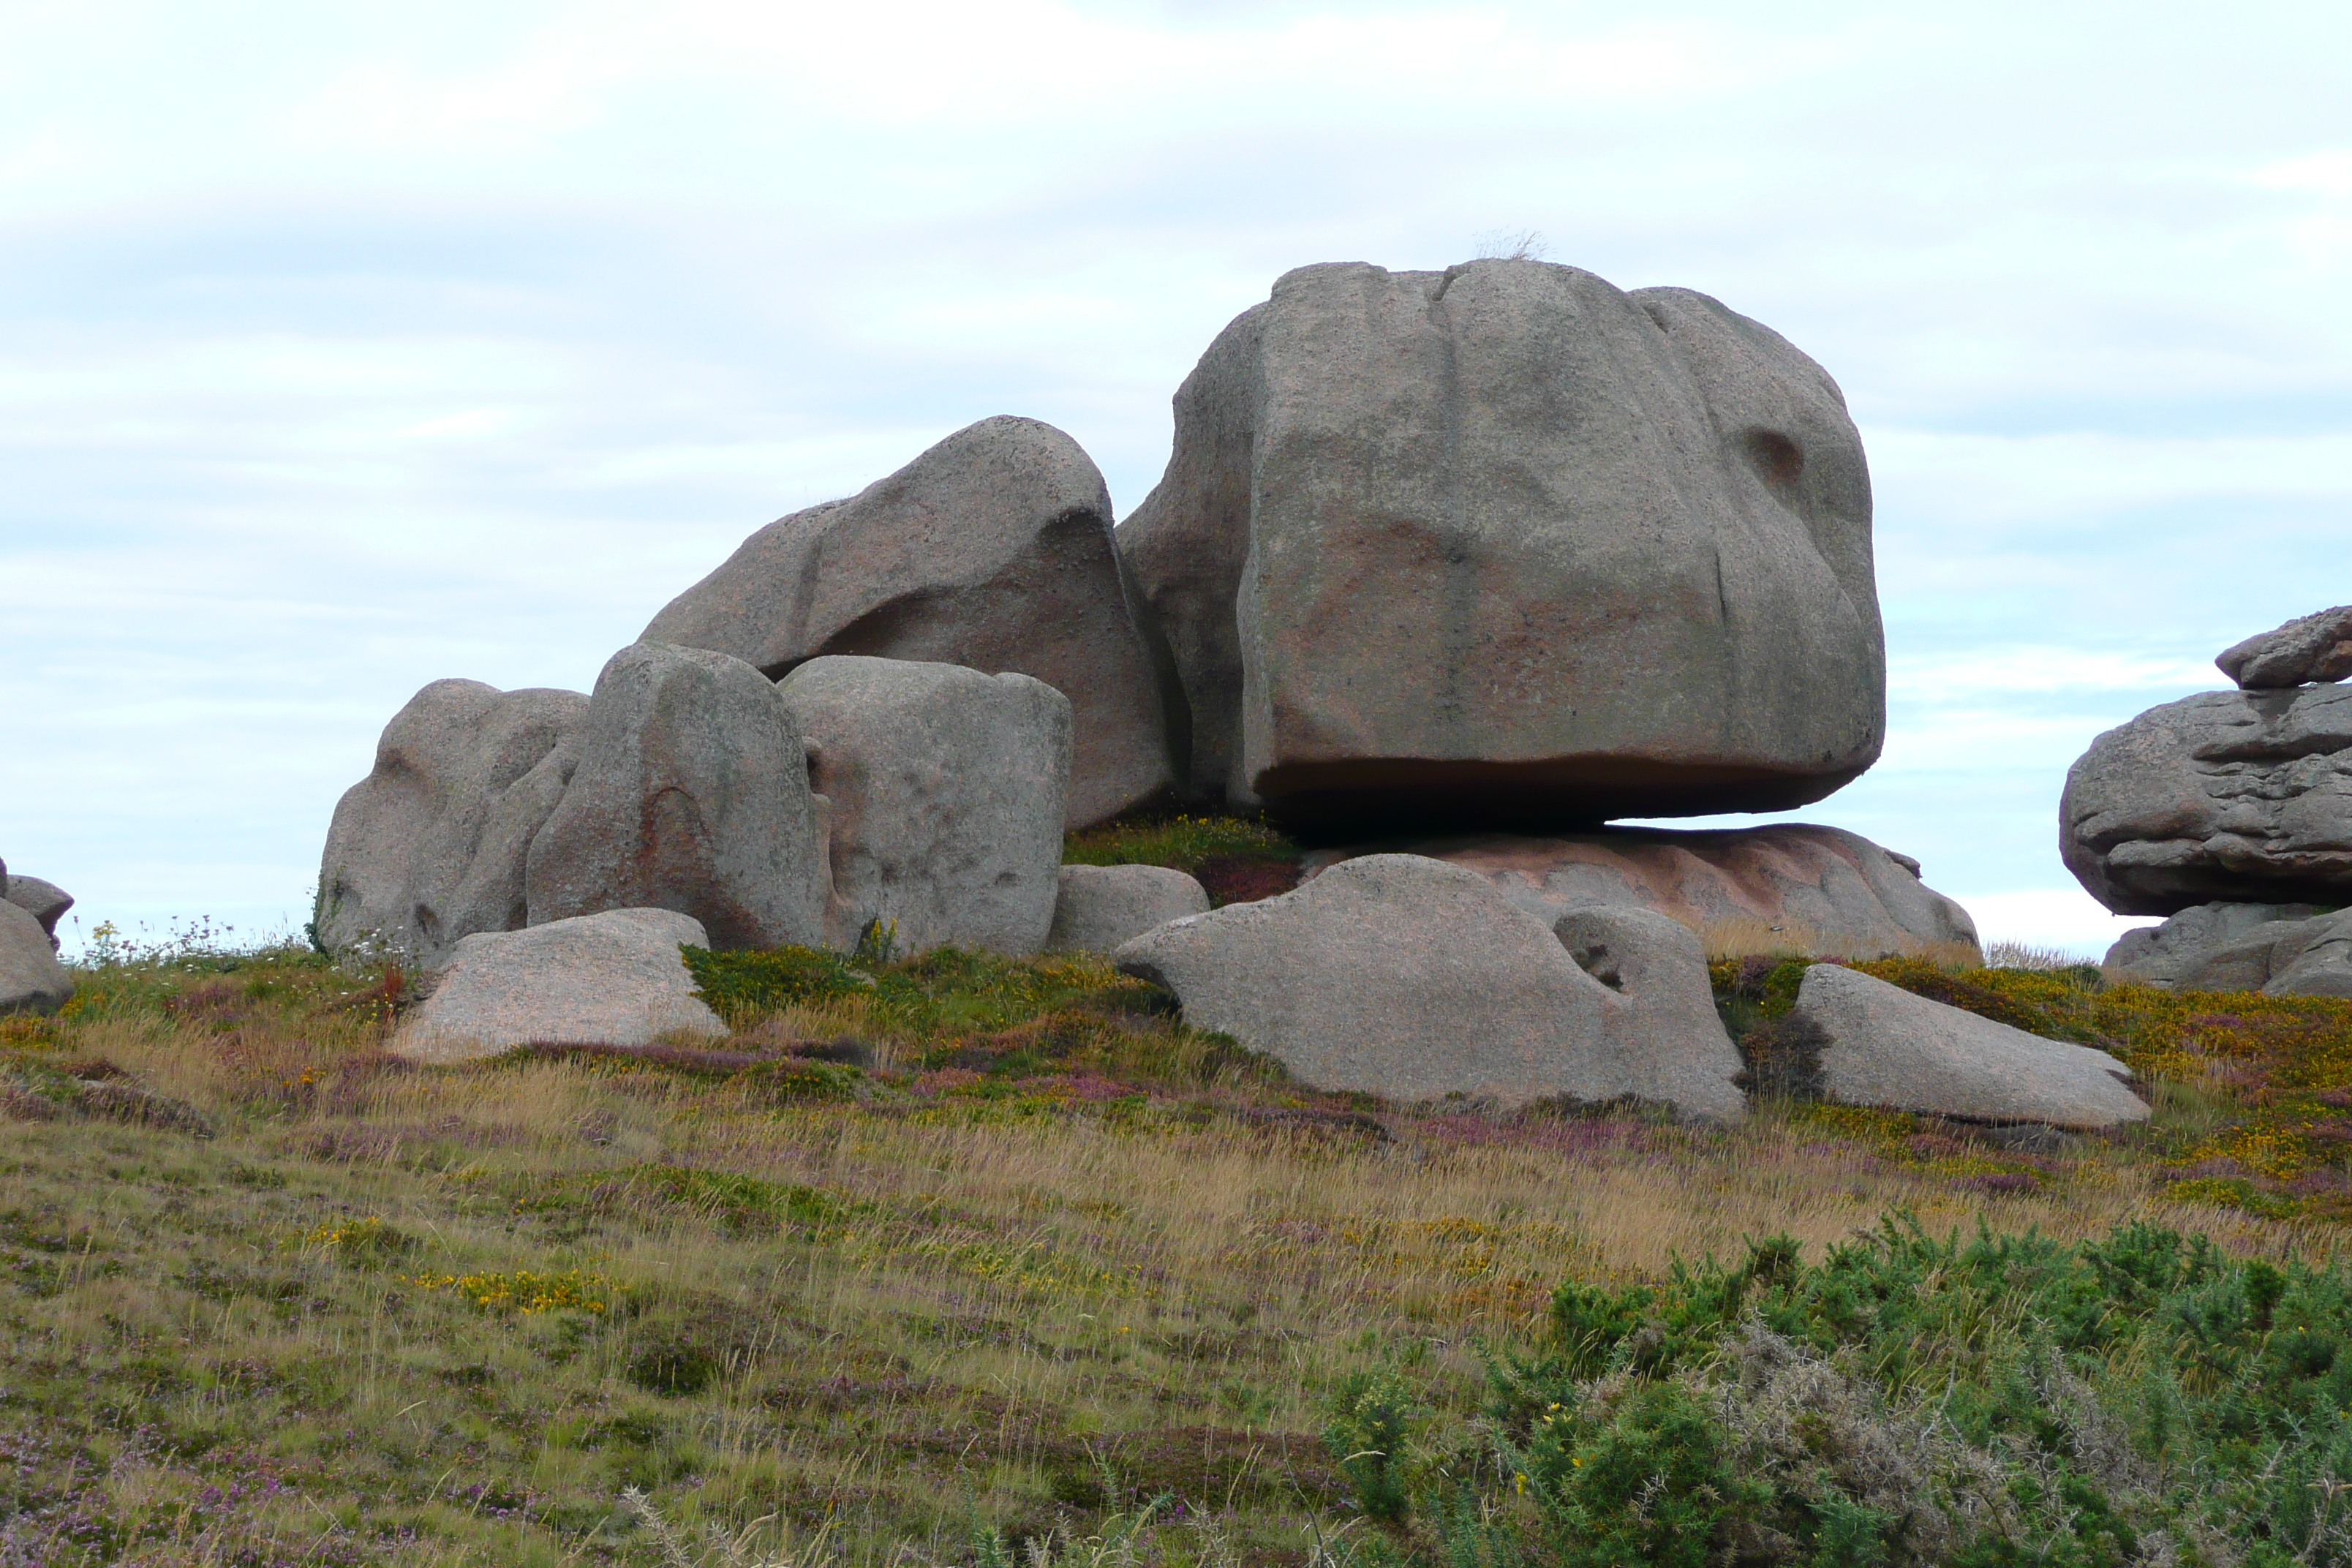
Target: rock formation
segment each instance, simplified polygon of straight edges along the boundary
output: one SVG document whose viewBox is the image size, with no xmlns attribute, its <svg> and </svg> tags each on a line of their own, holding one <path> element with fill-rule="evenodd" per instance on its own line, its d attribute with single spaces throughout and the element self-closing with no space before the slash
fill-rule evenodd
<svg viewBox="0 0 2352 1568">
<path fill-rule="evenodd" d="M 10 874 L 0 864 L 0 888 L 5 888 L 5 900 L 34 915 L 55 950 L 58 945 L 57 928 L 61 919 L 74 905 L 75 900 L 61 889 L 41 879 Z"/>
<path fill-rule="evenodd" d="M 1378 855 L 1341 862 L 1295 892 L 1166 922 L 1116 950 L 1120 969 L 1169 988 L 1181 1002 L 1187 1022 L 1276 1055 L 1297 1078 L 1320 1089 L 1360 1090 L 1408 1100 L 1460 1093 L 1509 1107 L 1559 1095 L 1593 1102 L 1628 1096 L 1671 1103 L 1693 1116 L 1737 1120 L 1745 1103 L 1733 1080 L 1742 1065 L 1712 1005 L 1703 951 L 1687 929 L 1653 911 L 1616 907 L 1570 911 L 1553 927 L 1508 903 L 1485 876 L 1420 856 Z"/>
<path fill-rule="evenodd" d="M 1296 269 L 1219 335 L 1177 395 L 1175 447 L 1165 478 L 1118 537 L 1168 644 L 1192 719 L 1190 782 L 1202 795 L 1264 804 L 1289 827 L 1333 842 L 1409 825 L 1422 832 L 1502 826 L 1545 832 L 1622 816 L 1780 809 L 1822 798 L 1869 766 L 1884 739 L 1883 641 L 1872 574 L 1869 481 L 1859 438 L 1828 374 L 1778 335 L 1702 295 L 1666 288 L 1623 293 L 1580 269 L 1527 261 L 1482 261 L 1424 274 L 1348 263 Z"/>
<path fill-rule="evenodd" d="M 1715 932 L 1746 951 L 1790 951 L 1811 955 L 1870 958 L 1891 954 L 1979 955 L 1974 921 L 1958 904 L 1923 885 L 1917 863 L 1843 829 L 1801 824 L 1777 824 L 1750 829 L 1693 831 L 1618 828 L 1547 838 L 1482 835 L 1313 852 L 1305 859 L 1308 878 L 1355 855 L 1388 851 L 1429 856 L 1488 876 L 1507 900 L 1549 922 L 1570 909 L 1601 903 L 1656 909 L 1702 934 Z"/>
<path fill-rule="evenodd" d="M 1820 1088 L 1827 1098 L 1849 1104 L 1889 1108 L 1986 1122 L 2035 1122 L 2068 1128 L 2099 1128 L 2147 1121 L 2150 1108 L 2126 1086 L 2130 1068 L 2105 1051 L 2045 1038 L 1918 995 L 1860 972 L 1832 964 L 1817 964 L 1806 970 L 1792 1016 L 1818 1030 Z"/>
<path fill-rule="evenodd" d="M 0 900 L 0 1016 L 17 1013 L 54 1014 L 72 996 L 75 985 L 59 962 L 49 936 L 34 914 L 12 902 Z"/>
<path fill-rule="evenodd" d="M 713 1038 L 726 1034 L 726 1026 L 699 998 L 679 952 L 682 945 L 707 946 L 709 940 L 699 921 L 667 909 L 625 909 L 553 921 L 519 931 L 475 933 L 459 942 L 436 990 L 399 1030 L 392 1049 L 413 1059 L 440 1062 L 466 1060 L 538 1042 L 644 1046 L 673 1034 Z"/>
<path fill-rule="evenodd" d="M 2184 909 L 2159 926 L 2129 931 L 2110 948 L 2104 965 L 2111 980 L 2175 990 L 2263 991 L 2272 994 L 2352 995 L 2352 911 L 2332 911 L 2316 905 L 2213 902 Z"/>
<path fill-rule="evenodd" d="M 2215 664 L 2242 689 L 2287 689 L 2310 682 L 2334 682 L 2352 674 L 2352 606 L 2337 606 L 2290 621 L 2273 630 L 2242 641 L 2217 657 Z"/>
<path fill-rule="evenodd" d="M 524 868 L 529 845 L 561 793 L 571 764 L 570 741 L 588 712 L 589 700 L 574 692 L 541 689 L 503 692 L 478 681 L 445 679 L 425 686 L 396 714 L 380 737 L 373 772 L 343 795 L 334 813 L 322 860 L 315 923 L 320 941 L 337 949 L 374 939 L 431 963 L 472 931 L 509 930 L 525 923 Z"/>
<path fill-rule="evenodd" d="M 530 926 L 623 908 L 665 908 L 695 917 L 716 947 L 822 944 L 826 878 L 824 809 L 811 792 L 804 742 L 794 715 L 772 682 L 740 659 L 708 650 L 640 642 L 616 653 L 601 672 L 576 739 L 577 765 L 557 805 L 529 846 L 525 882 Z"/>
<path fill-rule="evenodd" d="M 1096 465 L 1067 435 L 1036 420 L 997 416 L 960 431 L 855 497 L 789 515 L 755 533 L 719 569 L 672 602 L 646 627 L 646 639 L 729 652 L 780 679 L 805 661 L 824 655 L 877 656 L 1027 674 L 1063 692 L 1073 707 L 1074 756 L 1066 826 L 1083 827 L 1166 795 L 1171 784 L 1169 718 L 1163 716 L 1161 681 L 1122 582 L 1108 492 Z"/>
<path fill-rule="evenodd" d="M 1050 686 L 1021 673 L 990 675 L 948 664 L 836 655 L 803 663 L 776 689 L 809 749 L 812 784 L 830 804 L 827 941 L 839 949 L 854 946 L 870 922 L 881 921 L 904 954 L 951 943 L 1018 956 L 1038 952 L 1053 924 L 1072 750 L 1072 705 Z"/>
<path fill-rule="evenodd" d="M 2061 805 L 2062 852 L 2066 866 L 2093 895 L 2117 914 L 2168 915 L 2213 900 L 2338 904 L 2352 899 L 2352 687 L 2321 685 L 2291 689 L 2208 692 L 2159 706 L 2100 736 L 2070 770 Z"/>
<path fill-rule="evenodd" d="M 1195 878 L 1170 868 L 1140 865 L 1102 866 L 1071 865 L 1061 867 L 1052 927 L 1044 950 L 1049 952 L 1089 952 L 1106 953 L 1170 921 L 1210 911 L 1209 894 Z"/>
</svg>

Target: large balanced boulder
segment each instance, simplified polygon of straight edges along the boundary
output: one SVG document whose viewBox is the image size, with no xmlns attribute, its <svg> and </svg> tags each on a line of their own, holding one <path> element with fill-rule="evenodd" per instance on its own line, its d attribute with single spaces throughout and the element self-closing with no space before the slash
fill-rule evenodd
<svg viewBox="0 0 2352 1568">
<path fill-rule="evenodd" d="M 1165 477 L 1118 536 L 1170 648 L 1191 714 L 1191 781 L 1199 793 L 1264 805 L 1289 826 L 1328 842 L 1396 830 L 1559 829 L 1621 816 L 1787 808 L 1823 797 L 1871 765 L 1884 741 L 1884 647 L 1871 562 L 1871 491 L 1860 438 L 1831 376 L 1778 334 L 1703 295 L 1675 288 L 1623 292 L 1584 270 L 1531 261 L 1487 260 L 1426 273 L 1342 263 L 1293 270 L 1214 341 L 1175 398 L 1175 445 Z"/>
<path fill-rule="evenodd" d="M 830 802 L 828 942 L 851 947 L 877 922 L 906 953 L 950 943 L 1019 956 L 1039 952 L 1053 924 L 1072 750 L 1072 706 L 1056 689 L 1024 674 L 986 675 L 957 665 L 831 655 L 799 666 L 776 689 L 809 748 L 812 785 Z"/>
<path fill-rule="evenodd" d="M 1101 474 L 1076 441 L 1038 420 L 996 416 L 956 433 L 855 497 L 792 514 L 754 533 L 729 561 L 664 609 L 646 629 L 646 639 L 731 653 L 779 679 L 807 660 L 827 655 L 877 656 L 1029 674 L 1066 694 L 1073 708 L 1074 763 L 1066 805 L 1069 826 L 1086 826 L 1166 794 L 1172 780 L 1160 676 L 1129 603 L 1111 535 L 1111 504 Z"/>
<path fill-rule="evenodd" d="M 323 854 L 315 917 L 317 940 L 332 949 L 373 941 L 434 965 L 462 938 L 475 931 L 509 930 L 526 923 L 525 858 L 531 838 L 560 796 L 570 765 L 569 742 L 587 714 L 589 700 L 576 692 L 539 689 L 506 692 L 473 680 L 444 679 L 423 688 L 382 731 L 371 773 L 345 793 L 336 808 Z"/>
<path fill-rule="evenodd" d="M 1755 828 L 1698 831 L 1616 828 L 1546 838 L 1486 834 L 1309 852 L 1303 862 L 1308 878 L 1357 855 L 1387 851 L 1427 856 L 1486 875 L 1508 900 L 1549 922 L 1570 909 L 1597 904 L 1633 905 L 1659 910 L 1724 948 L 1740 952 L 1793 951 L 1813 955 L 1867 958 L 1906 953 L 1980 963 L 1975 923 L 1960 905 L 1921 882 L 1918 863 L 1843 829 L 1805 824 L 1777 824 Z"/>
<path fill-rule="evenodd" d="M 2236 644 L 2216 658 L 2216 665 L 2243 689 L 2287 689 L 2309 682 L 2335 682 L 2352 675 L 2352 606 L 2336 606 L 2299 618 Z"/>
<path fill-rule="evenodd" d="M 2315 905 L 2214 902 L 2184 909 L 2158 926 L 2128 931 L 2110 949 L 2104 965 L 2109 980 L 2184 991 L 2263 991 L 2274 995 L 2326 995 L 2352 997 L 2352 911 L 2329 910 Z"/>
<path fill-rule="evenodd" d="M 1831 1100 L 1993 1123 L 2035 1122 L 2067 1128 L 2100 1128 L 2147 1121 L 2150 1107 L 2125 1086 L 2131 1074 L 2124 1063 L 2104 1051 L 2046 1038 L 1922 997 L 1865 973 L 1834 964 L 1815 964 L 1805 972 L 1791 1016 L 1817 1030 L 1819 1088 Z"/>
<path fill-rule="evenodd" d="M 2206 692 L 2155 708 L 2099 736 L 2069 772 L 2061 805 L 2061 848 L 2064 863 L 2094 897 L 2117 914 L 2166 915 L 2214 900 L 2337 905 L 2352 900 L 2352 686 L 2317 685 L 2291 689 Z"/>
<path fill-rule="evenodd" d="M 530 844 L 524 881 L 530 926 L 623 908 L 667 908 L 695 917 L 715 946 L 730 948 L 817 945 L 823 939 L 825 879 L 824 805 L 812 795 L 804 742 L 795 717 L 772 682 L 740 659 L 708 650 L 640 642 L 615 653 L 599 676 L 576 742 L 577 763 L 555 807 Z"/>
<path fill-rule="evenodd" d="M 74 989 L 71 978 L 59 963 L 49 936 L 33 914 L 11 902 L 0 900 L 0 1015 L 18 1013 L 54 1014 L 72 996 Z"/>
<path fill-rule="evenodd" d="M 1141 865 L 1097 866 L 1069 865 L 1061 868 L 1052 927 L 1044 950 L 1049 952 L 1107 952 L 1169 921 L 1208 912 L 1212 904 L 1201 882 L 1185 872 L 1164 867 Z"/>
<path fill-rule="evenodd" d="M 1744 1114 L 1744 1098 L 1733 1082 L 1742 1065 L 1712 1005 L 1703 950 L 1687 929 L 1649 910 L 1610 908 L 1571 910 L 1552 925 L 1510 904 L 1483 875 L 1420 856 L 1376 855 L 1340 863 L 1294 892 L 1167 922 L 1116 950 L 1119 969 L 1169 988 L 1181 1003 L 1186 1022 L 1275 1055 L 1297 1078 L 1318 1088 L 1412 1100 L 1459 1093 L 1509 1107 L 1555 1096 L 1600 1102 L 1628 1096 L 1672 1104 L 1689 1116 L 1730 1120 Z"/>
<path fill-rule="evenodd" d="M 49 939 L 53 949 L 58 945 L 57 929 L 61 919 L 74 905 L 75 900 L 62 889 L 41 879 L 6 873 L 4 864 L 0 864 L 0 887 L 5 887 L 5 900 L 33 915 Z"/>
<path fill-rule="evenodd" d="M 700 998 L 679 950 L 707 944 L 706 931 L 694 919 L 667 909 L 625 909 L 553 921 L 519 931 L 475 933 L 459 942 L 432 995 L 404 1022 L 392 1046 L 395 1054 L 425 1061 L 455 1061 L 487 1056 L 534 1042 L 644 1047 L 669 1036 L 720 1037 L 727 1027 Z"/>
</svg>

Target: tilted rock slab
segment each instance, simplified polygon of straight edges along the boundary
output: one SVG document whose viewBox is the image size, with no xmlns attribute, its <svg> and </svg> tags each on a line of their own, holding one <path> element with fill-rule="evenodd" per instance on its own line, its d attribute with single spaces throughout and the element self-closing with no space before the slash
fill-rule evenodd
<svg viewBox="0 0 2352 1568">
<path fill-rule="evenodd" d="M 898 951 L 908 954 L 950 943 L 1018 956 L 1038 952 L 1053 926 L 1072 750 L 1072 705 L 1050 686 L 1021 673 L 989 675 L 954 665 L 863 657 L 825 657 L 800 666 L 775 689 L 808 746 L 813 786 L 830 802 L 830 888 L 824 939 L 836 949 L 852 947 L 871 921 L 893 927 Z"/>
<path fill-rule="evenodd" d="M 1733 1082 L 1742 1065 L 1713 1007 L 1702 947 L 1686 928 L 1651 910 L 1611 907 L 1570 911 L 1550 925 L 1507 901 L 1487 878 L 1460 867 L 1411 855 L 1376 855 L 1340 863 L 1294 892 L 1168 922 L 1115 950 L 1118 968 L 1173 991 L 1189 1023 L 1276 1056 L 1297 1079 L 1317 1087 L 1413 1100 L 1459 1092 L 1509 1107 L 1556 1095 L 1595 1102 L 1627 1096 L 1672 1103 L 1687 1115 L 1729 1121 L 1744 1115 L 1745 1099 Z"/>
<path fill-rule="evenodd" d="M 21 1013 L 53 1015 L 70 999 L 75 990 L 70 975 L 58 960 L 48 933 L 32 913 L 10 901 L 0 900 L 0 1015 Z"/>
<path fill-rule="evenodd" d="M 2352 606 L 2337 606 L 2287 622 L 2281 626 L 2240 642 L 2218 656 L 2215 664 L 2242 689 L 2290 689 L 2307 682 L 2338 681 L 2352 674 Z"/>
<path fill-rule="evenodd" d="M 1987 1122 L 2037 1122 L 2065 1128 L 2107 1127 L 2147 1120 L 2150 1107 L 2125 1086 L 2129 1068 L 2106 1052 L 2042 1037 L 1913 994 L 1863 973 L 1833 964 L 1815 964 L 1805 972 L 1793 1014 L 1815 1025 L 1826 1037 L 1820 1057 L 1822 1088 L 1829 1099 L 1857 1106 L 1881 1107 Z"/>
<path fill-rule="evenodd" d="M 57 940 L 57 928 L 61 919 L 73 906 L 76 900 L 62 889 L 41 879 L 6 873 L 4 864 L 0 864 L 0 887 L 5 887 L 5 900 L 33 914 L 55 946 Z"/>
<path fill-rule="evenodd" d="M 341 797 L 324 848 L 316 919 L 320 941 L 333 949 L 377 940 L 430 965 L 437 964 L 462 937 L 477 931 L 512 930 L 526 923 L 525 859 L 530 842 L 562 795 L 572 761 L 571 743 L 588 712 L 589 700 L 577 692 L 539 689 L 504 692 L 478 681 L 446 679 L 422 688 L 382 731 L 372 773 Z"/>
<path fill-rule="evenodd" d="M 2110 910 L 2122 914 L 2168 915 L 2210 901 L 2337 904 L 2352 902 L 2352 687 L 2321 685 L 2294 689 L 2207 692 L 2154 708 L 2099 737 L 2070 770 L 2061 805 L 2061 856 L 2082 885 Z"/>
<path fill-rule="evenodd" d="M 1069 865 L 1061 867 L 1052 927 L 1044 950 L 1049 952 L 1088 952 L 1105 953 L 1169 921 L 1210 911 L 1209 894 L 1195 878 L 1171 868 L 1139 865 L 1102 866 Z"/>
<path fill-rule="evenodd" d="M 1175 397 L 1175 448 L 1162 481 L 1118 534 L 1170 651 L 1191 713 L 1191 782 L 1198 793 L 1265 805 L 1289 826 L 1331 842 L 1383 831 L 1509 827 L 1539 832 L 1625 816 L 1785 808 L 1823 797 L 1874 762 L 1884 737 L 1884 642 L 1872 566 L 1870 486 L 1861 442 L 1834 381 L 1782 337 L 1703 295 L 1675 288 L 1623 292 L 1576 268 L 1491 259 L 1426 273 L 1339 263 L 1293 270 L 1217 338 Z"/>
<path fill-rule="evenodd" d="M 708 946 L 708 938 L 698 921 L 667 909 L 623 909 L 541 924 L 523 931 L 472 934 L 459 942 L 435 991 L 403 1025 L 390 1048 L 397 1055 L 422 1061 L 454 1063 L 535 1042 L 643 1047 L 677 1033 L 709 1038 L 725 1036 L 727 1027 L 699 997 L 680 954 L 682 945 Z"/>
<path fill-rule="evenodd" d="M 2104 965 L 2109 980 L 2183 991 L 2261 991 L 2273 995 L 2321 995 L 2352 997 L 2352 911 L 2331 910 L 2309 904 L 2214 903 L 2189 907 L 2158 926 L 2126 932 L 2108 952 Z"/>
<path fill-rule="evenodd" d="M 1820 956 L 1871 958 L 1895 954 L 1976 952 L 1979 939 L 1972 919 L 1959 904 L 1923 885 L 1917 863 L 1843 829 L 1803 824 L 1778 824 L 1756 828 L 1717 831 L 1614 828 L 1553 837 L 1478 835 L 1309 852 L 1303 861 L 1308 879 L 1357 855 L 1389 851 L 1425 856 L 1478 871 L 1516 905 L 1549 921 L 1570 909 L 1596 904 L 1630 905 L 1654 909 L 1704 934 L 1713 931 L 1749 951 L 1790 950 Z"/>
<path fill-rule="evenodd" d="M 824 655 L 877 656 L 1028 674 L 1065 693 L 1073 707 L 1074 758 L 1066 826 L 1082 828 L 1168 793 L 1172 780 L 1160 674 L 1130 608 L 1111 533 L 1111 504 L 1100 472 L 1074 439 L 1039 420 L 996 416 L 956 433 L 855 497 L 792 514 L 754 533 L 729 561 L 664 609 L 645 630 L 647 640 L 723 650 L 781 679 L 804 661 Z"/>
<path fill-rule="evenodd" d="M 675 910 L 699 921 L 715 947 L 732 948 L 822 944 L 826 879 L 824 807 L 812 794 L 803 738 L 795 718 L 773 683 L 742 660 L 708 650 L 640 642 L 616 653 L 601 672 L 576 741 L 577 764 L 560 801 L 530 845 L 525 876 L 530 926 L 630 907 Z"/>
</svg>

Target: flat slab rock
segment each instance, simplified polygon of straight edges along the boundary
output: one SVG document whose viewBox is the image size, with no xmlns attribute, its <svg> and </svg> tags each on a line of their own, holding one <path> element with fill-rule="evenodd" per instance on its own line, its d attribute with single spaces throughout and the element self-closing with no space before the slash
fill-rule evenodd
<svg viewBox="0 0 2352 1568">
<path fill-rule="evenodd" d="M 2336 606 L 2287 622 L 2273 630 L 2245 639 L 2217 657 L 2216 665 L 2242 689 L 2285 689 L 2310 682 L 2340 681 L 2352 673 L 2352 606 Z"/>
<path fill-rule="evenodd" d="M 537 1041 L 643 1047 L 674 1033 L 717 1038 L 728 1033 L 725 1024 L 699 998 L 678 950 L 685 945 L 708 946 L 703 925 L 689 916 L 661 909 L 627 909 L 562 920 L 517 931 L 476 933 L 459 941 L 436 991 L 401 1027 L 392 1052 L 416 1061 L 446 1063 L 479 1058 Z"/>
<path fill-rule="evenodd" d="M 1843 829 L 1803 824 L 1778 824 L 1749 829 L 1703 831 L 1623 828 L 1543 837 L 1490 834 L 1311 852 L 1304 863 L 1308 879 L 1344 859 L 1382 850 L 1426 856 L 1478 871 L 1516 905 L 1549 921 L 1570 909 L 1595 904 L 1632 905 L 1655 910 L 1701 931 L 1711 928 L 1737 936 L 1744 951 L 1768 951 L 1777 945 L 1823 956 L 1865 958 L 1979 949 L 1974 921 L 1958 903 L 1923 885 L 1917 863 Z"/>
<path fill-rule="evenodd" d="M 2110 1127 L 2148 1120 L 2150 1107 L 2125 1085 L 2131 1070 L 2109 1053 L 2045 1038 L 1915 994 L 1873 976 L 1834 964 L 1816 964 L 1806 971 L 1792 1015 L 1815 1024 L 1825 1037 L 1820 1054 L 1822 1091 L 1835 1101 L 1996 1123 L 2035 1122 L 2077 1130 Z"/>
<path fill-rule="evenodd" d="M 1703 950 L 1689 930 L 1654 911 L 1620 907 L 1570 910 L 1550 924 L 1507 902 L 1486 876 L 1423 857 L 1390 854 L 1346 860 L 1294 892 L 1166 922 L 1114 952 L 1119 969 L 1172 990 L 1190 1022 L 1277 1057 L 1299 1079 L 1326 1089 L 1359 1090 L 1408 1102 L 1457 1093 L 1507 1107 L 1557 1096 L 1592 1103 L 1633 1095 L 1701 1118 L 1734 1121 L 1745 1114 L 1745 1099 L 1733 1081 L 1742 1065 L 1712 1005 Z"/>
</svg>

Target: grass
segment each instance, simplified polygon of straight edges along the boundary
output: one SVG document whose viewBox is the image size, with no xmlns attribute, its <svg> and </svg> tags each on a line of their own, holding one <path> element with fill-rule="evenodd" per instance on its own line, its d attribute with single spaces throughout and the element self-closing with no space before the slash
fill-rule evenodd
<svg viewBox="0 0 2352 1568">
<path fill-rule="evenodd" d="M 1229 1040 L 1183 1028 L 1151 992 L 1086 957 L 1011 962 L 954 952 L 843 973 L 793 958 L 707 955 L 698 972 L 736 1031 L 720 1047 L 532 1048 L 490 1062 L 420 1070 L 383 1054 L 407 980 L 383 965 L 184 948 L 86 967 L 66 1016 L 0 1025 L 0 1563 L 1001 1563 L 1115 1557 L 1178 1568 L 1528 1552 L 1544 1523 L 1496 1458 L 1496 1369 L 1557 1353 L 1556 1289 L 1669 1289 L 1678 1260 L 1748 1257 L 1748 1238 L 1784 1236 L 1809 1268 L 1895 1213 L 1923 1228 L 2105 1245 L 2115 1226 L 2147 1220 L 2211 1237 L 2229 1259 L 2324 1266 L 2340 1253 L 2343 1177 L 2330 1138 L 2305 1129 L 2291 1165 L 2213 1153 L 2274 1135 L 2288 1110 L 2352 1087 L 2345 1006 L 2138 994 L 2071 972 L 1884 970 L 1899 983 L 2120 1047 L 2165 1079 L 2154 1124 L 2127 1137 L 2007 1146 L 1968 1129 L 1865 1110 L 1775 1102 L 1736 1131 L 1684 1127 L 1625 1107 L 1501 1117 L 1463 1102 L 1405 1107 L 1309 1091 Z M 1770 959 L 1717 967 L 1722 1005 L 1745 1033 L 1768 1021 L 1801 973 Z M 1393 1474 L 1365 1469 L 1380 1431 L 1411 1449 Z M 1702 1396 L 1717 1359 L 1652 1375 Z"/>
</svg>

